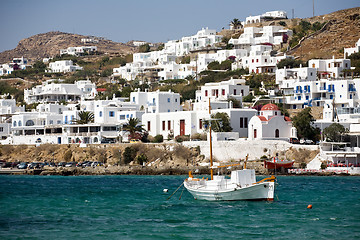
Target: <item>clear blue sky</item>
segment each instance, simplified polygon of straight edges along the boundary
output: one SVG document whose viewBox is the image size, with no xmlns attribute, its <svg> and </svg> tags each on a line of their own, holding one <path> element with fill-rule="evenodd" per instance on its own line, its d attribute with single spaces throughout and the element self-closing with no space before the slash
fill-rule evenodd
<svg viewBox="0 0 360 240">
<path fill-rule="evenodd" d="M 103 37 L 118 42 L 126 42 L 132 40 L 142 40 L 152 42 L 163 42 L 195 34 L 201 27 L 208 27 L 219 31 L 223 27 L 227 28 L 230 21 L 235 18 L 243 20 L 250 15 L 258 15 L 267 11 L 278 10 L 287 11 L 288 17 L 292 17 L 292 9 L 294 9 L 295 17 L 311 17 L 313 12 L 313 0 L 181 0 L 59 0 L 0 0 L 0 20 L 1 24 L 0 37 L 0 52 L 15 48 L 20 40 L 36 34 L 52 31 L 58 31 Z M 333 12 L 338 10 L 360 6 L 360 0 L 315 0 L 315 15 L 321 15 Z"/>
</svg>

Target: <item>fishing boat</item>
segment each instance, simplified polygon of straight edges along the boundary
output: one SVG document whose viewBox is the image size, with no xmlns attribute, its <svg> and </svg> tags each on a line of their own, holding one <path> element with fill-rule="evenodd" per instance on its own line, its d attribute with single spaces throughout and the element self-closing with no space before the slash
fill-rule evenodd
<svg viewBox="0 0 360 240">
<path fill-rule="evenodd" d="M 271 160 L 264 160 L 264 165 L 266 169 L 279 169 L 283 168 L 287 169 L 288 168 L 292 168 L 294 163 L 294 160 L 281 160 L 276 157 L 275 157 Z"/>
<path fill-rule="evenodd" d="M 199 200 L 220 201 L 254 200 L 266 200 L 271 201 L 274 199 L 275 183 L 275 177 L 273 176 L 261 180 L 257 182 L 254 169 L 246 169 L 247 155 L 244 165 L 244 169 L 231 171 L 231 176 L 229 178 L 223 175 L 214 176 L 213 171 L 217 168 L 228 168 L 238 164 L 213 167 L 212 154 L 211 124 L 209 124 L 210 162 L 210 170 L 211 178 L 210 180 L 202 178 L 194 178 L 190 170 L 189 177 L 183 181 L 184 187 L 192 194 L 194 198 Z M 210 100 L 209 102 L 209 115 L 210 113 Z"/>
</svg>

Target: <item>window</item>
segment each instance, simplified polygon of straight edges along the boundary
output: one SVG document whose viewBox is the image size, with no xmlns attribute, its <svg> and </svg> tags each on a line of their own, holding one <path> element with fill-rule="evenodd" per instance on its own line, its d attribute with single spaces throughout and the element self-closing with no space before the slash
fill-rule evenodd
<svg viewBox="0 0 360 240">
<path fill-rule="evenodd" d="M 203 125 L 202 127 L 202 119 L 199 119 L 199 129 L 202 129 Z"/>
<path fill-rule="evenodd" d="M 298 96 L 298 100 L 300 101 L 301 100 L 301 96 Z"/>
<path fill-rule="evenodd" d="M 64 123 L 67 124 L 68 124 L 68 116 L 65 116 L 65 118 Z"/>
<path fill-rule="evenodd" d="M 240 128 L 243 128 L 244 127 L 243 122 L 243 117 L 240 117 Z"/>
<path fill-rule="evenodd" d="M 205 96 L 208 96 L 208 92 L 209 91 L 205 90 Z"/>
<path fill-rule="evenodd" d="M 162 121 L 162 130 L 165 131 L 165 121 Z"/>
<path fill-rule="evenodd" d="M 150 131 L 151 130 L 150 125 L 151 127 L 151 122 L 149 120 L 147 123 L 147 130 Z"/>
<path fill-rule="evenodd" d="M 13 127 L 16 127 L 17 126 L 17 122 L 15 120 L 13 123 Z"/>
<path fill-rule="evenodd" d="M 248 118 L 244 118 L 244 128 L 248 128 Z"/>
<path fill-rule="evenodd" d="M 125 115 L 120 115 L 120 120 L 125 120 Z"/>
<path fill-rule="evenodd" d="M 53 125 L 53 120 L 51 120 L 49 121 L 50 125 Z"/>
<path fill-rule="evenodd" d="M 257 139 L 257 129 L 254 129 L 254 135 L 253 133 L 255 139 L 256 137 Z"/>
<path fill-rule="evenodd" d="M 171 130 L 171 122 L 172 121 L 168 120 L 168 130 Z"/>
<path fill-rule="evenodd" d="M 222 89 L 222 94 L 224 97 L 225 93 L 225 89 Z"/>
<path fill-rule="evenodd" d="M 35 125 L 33 121 L 34 120 L 30 120 L 26 121 L 26 124 L 24 125 L 29 126 L 34 126 Z"/>
<path fill-rule="evenodd" d="M 4 132 L 4 131 L 3 127 L 0 127 L 0 132 Z"/>
<path fill-rule="evenodd" d="M 133 96 L 132 101 L 135 102 L 135 97 L 134 98 Z"/>
<path fill-rule="evenodd" d="M 102 117 L 102 111 L 99 112 L 99 117 Z"/>
<path fill-rule="evenodd" d="M 277 116 L 277 111 L 275 111 L 275 116 Z"/>
<path fill-rule="evenodd" d="M 333 99 L 333 95 L 330 95 L 330 99 Z"/>
<path fill-rule="evenodd" d="M 22 123 L 20 119 L 18 122 L 18 126 L 21 127 L 22 125 Z"/>
<path fill-rule="evenodd" d="M 167 102 L 170 103 L 170 98 L 167 98 Z"/>
<path fill-rule="evenodd" d="M 175 98 L 175 102 L 179 101 L 177 100 L 179 99 Z"/>
<path fill-rule="evenodd" d="M 233 92 L 234 92 L 234 95 L 237 95 L 237 92 L 235 88 Z"/>
<path fill-rule="evenodd" d="M 109 113 L 109 117 L 114 117 L 115 116 L 114 111 L 110 111 Z"/>
</svg>

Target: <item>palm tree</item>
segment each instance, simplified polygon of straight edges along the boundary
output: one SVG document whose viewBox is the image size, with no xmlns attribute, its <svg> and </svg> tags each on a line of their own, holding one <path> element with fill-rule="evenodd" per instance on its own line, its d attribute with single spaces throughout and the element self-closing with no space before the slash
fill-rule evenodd
<svg viewBox="0 0 360 240">
<path fill-rule="evenodd" d="M 240 19 L 234 18 L 230 23 L 231 26 L 232 24 L 233 28 L 234 29 L 238 29 L 242 27 L 241 21 L 238 20 Z"/>
<path fill-rule="evenodd" d="M 85 111 L 79 111 L 78 114 L 78 118 L 73 121 L 77 124 L 85 124 L 94 122 L 94 114 L 93 112 Z"/>
<path fill-rule="evenodd" d="M 142 133 L 145 129 L 144 130 L 143 125 L 140 124 L 140 120 L 137 118 L 131 118 L 127 121 L 129 122 L 123 126 L 123 130 L 129 132 L 130 134 L 130 139 L 136 138 L 135 137 L 137 133 Z"/>
</svg>

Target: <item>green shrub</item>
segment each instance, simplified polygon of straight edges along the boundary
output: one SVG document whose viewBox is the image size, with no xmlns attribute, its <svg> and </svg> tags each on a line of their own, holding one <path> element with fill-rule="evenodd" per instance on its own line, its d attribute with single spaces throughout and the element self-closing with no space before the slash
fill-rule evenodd
<svg viewBox="0 0 360 240">
<path fill-rule="evenodd" d="M 70 162 L 72 157 L 72 152 L 70 149 L 66 151 L 64 155 L 64 161 L 66 162 Z"/>
<path fill-rule="evenodd" d="M 137 150 L 135 148 L 131 147 L 126 147 L 123 153 L 123 159 L 122 159 L 124 164 L 128 164 L 135 159 L 137 152 Z"/>
<path fill-rule="evenodd" d="M 141 154 L 137 156 L 136 159 L 137 163 L 141 165 L 143 165 L 143 163 L 148 161 L 148 159 L 146 155 L 145 154 Z"/>
<path fill-rule="evenodd" d="M 163 136 L 159 134 L 160 135 L 156 135 L 153 140 L 154 143 L 159 143 L 163 142 Z"/>
<path fill-rule="evenodd" d="M 179 142 L 180 143 L 184 141 L 189 141 L 190 140 L 190 136 L 188 135 L 183 135 L 181 136 L 179 135 L 175 137 L 176 142 Z"/>
</svg>

